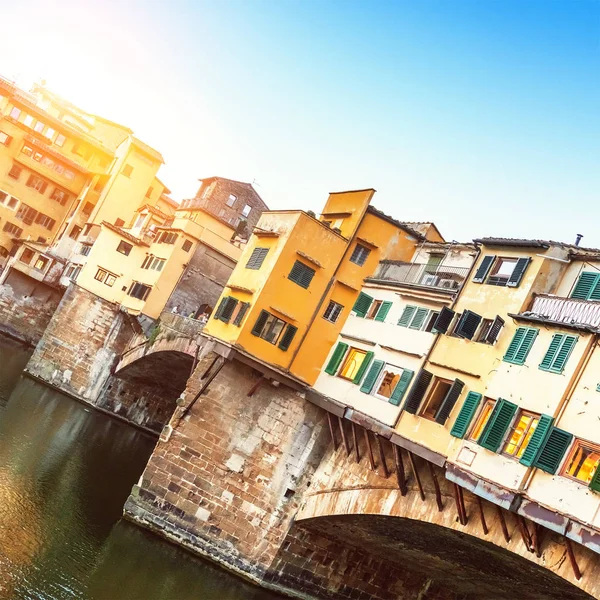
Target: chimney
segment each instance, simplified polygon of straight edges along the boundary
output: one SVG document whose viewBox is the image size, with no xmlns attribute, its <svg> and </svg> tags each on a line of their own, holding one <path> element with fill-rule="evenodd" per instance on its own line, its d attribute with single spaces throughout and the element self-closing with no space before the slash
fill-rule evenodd
<svg viewBox="0 0 600 600">
<path fill-rule="evenodd" d="M 583 237 L 583 234 L 576 234 L 576 238 L 575 243 L 576 246 L 579 246 L 580 242 Z"/>
</svg>

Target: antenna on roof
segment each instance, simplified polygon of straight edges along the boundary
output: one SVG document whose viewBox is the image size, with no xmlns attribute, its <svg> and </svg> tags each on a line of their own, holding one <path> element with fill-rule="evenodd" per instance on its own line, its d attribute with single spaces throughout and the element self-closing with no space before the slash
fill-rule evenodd
<svg viewBox="0 0 600 600">
<path fill-rule="evenodd" d="M 251 185 L 255 185 L 260 187 L 260 185 L 256 179 L 254 178 Z"/>
<path fill-rule="evenodd" d="M 579 246 L 581 239 L 584 237 L 583 234 L 576 234 L 576 238 L 575 243 L 576 246 Z"/>
</svg>

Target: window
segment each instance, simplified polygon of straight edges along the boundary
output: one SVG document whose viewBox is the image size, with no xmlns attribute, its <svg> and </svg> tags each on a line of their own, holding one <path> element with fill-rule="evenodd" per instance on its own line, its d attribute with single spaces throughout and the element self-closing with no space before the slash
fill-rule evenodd
<svg viewBox="0 0 600 600">
<path fill-rule="evenodd" d="M 22 220 L 25 224 L 29 225 L 33 224 L 38 214 L 36 210 L 24 203 L 21 203 L 20 207 L 16 214 L 16 218 Z"/>
<path fill-rule="evenodd" d="M 28 114 L 26 114 L 24 119 L 23 122 L 26 126 L 30 127 L 33 125 L 34 121 L 34 117 Z"/>
<path fill-rule="evenodd" d="M 331 322 L 331 323 L 335 323 L 341 314 L 343 310 L 343 306 L 340 304 L 331 300 L 330 300 L 328 305 L 323 315 L 324 319 Z"/>
<path fill-rule="evenodd" d="M 133 245 L 128 243 L 124 241 L 120 241 L 117 247 L 117 252 L 121 253 L 127 256 L 129 255 L 133 247 Z"/>
<path fill-rule="evenodd" d="M 0 131 L 0 144 L 7 146 L 9 146 L 13 138 L 4 132 Z"/>
<path fill-rule="evenodd" d="M 62 147 L 64 144 L 66 140 L 66 137 L 62 134 L 59 133 L 56 138 L 54 142 L 57 146 Z"/>
<path fill-rule="evenodd" d="M 600 463 L 600 446 L 583 440 L 576 440 L 563 467 L 562 475 L 589 484 Z"/>
<path fill-rule="evenodd" d="M 378 398 L 389 401 L 395 388 L 399 381 L 402 373 L 403 369 L 386 363 L 381 370 L 379 377 L 373 391 L 373 395 Z"/>
<path fill-rule="evenodd" d="M 34 151 L 31 147 L 27 145 L 23 145 L 22 149 L 21 147 L 21 152 L 27 156 L 31 157 L 33 155 Z"/>
<path fill-rule="evenodd" d="M 539 423 L 540 415 L 526 411 L 520 410 L 514 423 L 508 434 L 507 440 L 502 451 L 506 455 L 521 458 L 535 430 Z"/>
<path fill-rule="evenodd" d="M 406 305 L 397 324 L 403 327 L 407 327 L 411 329 L 420 330 L 427 321 L 427 326 L 431 325 L 432 328 L 439 313 L 431 311 L 433 313 L 428 320 L 427 318 L 430 312 L 429 309 L 412 305 Z"/>
<path fill-rule="evenodd" d="M 350 380 L 354 380 L 367 356 L 367 352 L 356 348 L 351 348 L 346 357 L 338 376 Z"/>
<path fill-rule="evenodd" d="M 485 398 L 484 403 L 468 438 L 473 441 L 477 441 L 481 435 L 490 417 L 496 401 L 490 398 Z"/>
<path fill-rule="evenodd" d="M 18 180 L 21 174 L 22 170 L 20 166 L 13 164 L 11 168 L 8 173 L 8 176 L 14 179 Z"/>
<path fill-rule="evenodd" d="M 149 198 L 151 197 L 154 190 L 153 186 L 149 187 L 146 193 L 146 197 Z"/>
<path fill-rule="evenodd" d="M 58 202 L 62 205 L 66 205 L 68 198 L 68 194 L 64 191 L 58 188 L 54 188 L 54 189 L 50 197 L 52 199 Z"/>
<path fill-rule="evenodd" d="M 174 244 L 177 239 L 178 235 L 176 233 L 172 232 L 162 232 L 158 241 L 160 243 L 170 244 Z"/>
<path fill-rule="evenodd" d="M 380 300 L 376 300 L 372 302 L 370 307 L 365 317 L 367 319 L 374 319 L 383 303 L 384 302 Z"/>
<path fill-rule="evenodd" d="M 46 156 L 45 155 L 42 159 L 42 163 L 50 169 L 53 169 L 55 165 L 55 163 L 53 160 Z"/>
<path fill-rule="evenodd" d="M 529 257 L 498 257 L 491 255 L 484 256 L 474 276 L 473 281 L 479 283 L 485 283 L 490 285 L 514 287 L 518 287 L 531 260 Z"/>
<path fill-rule="evenodd" d="M 65 169 L 64 172 L 64 177 L 71 180 L 74 179 L 75 175 L 76 174 L 72 171 L 68 169 Z"/>
<path fill-rule="evenodd" d="M 91 246 L 89 245 L 81 245 L 81 247 L 79 253 L 84 256 L 89 256 L 91 250 Z"/>
<path fill-rule="evenodd" d="M 39 133 L 43 133 L 42 132 L 45 126 L 43 122 L 37 121 L 34 127 L 34 130 Z"/>
<path fill-rule="evenodd" d="M 275 345 L 278 341 L 281 334 L 286 324 L 284 321 L 265 311 L 262 311 L 252 331 L 253 334 Z"/>
<path fill-rule="evenodd" d="M 494 321 L 490 319 L 483 318 L 481 322 L 480 328 L 475 340 L 477 342 L 483 343 L 487 343 L 486 340 L 491 328 Z"/>
<path fill-rule="evenodd" d="M 48 242 L 47 241 L 47 238 L 40 236 L 37 237 L 37 242 L 44 243 Z"/>
<path fill-rule="evenodd" d="M 571 294 L 571 298 L 585 300 L 600 300 L 600 272 L 584 272 L 580 275 L 574 288 Z"/>
<path fill-rule="evenodd" d="M 81 232 L 82 231 L 81 227 L 75 225 L 73 227 L 68 235 L 69 238 L 76 240 Z"/>
<path fill-rule="evenodd" d="M 300 261 L 296 260 L 287 278 L 300 286 L 306 289 L 308 288 L 315 274 L 315 270 L 309 267 Z"/>
<path fill-rule="evenodd" d="M 364 292 L 360 292 L 353 306 L 352 311 L 359 317 L 364 318 L 366 315 L 373 300 L 373 298 Z"/>
<path fill-rule="evenodd" d="M 578 336 L 562 334 L 554 334 L 548 349 L 539 367 L 540 369 L 556 373 L 562 373 L 569 357 L 575 345 L 578 340 Z"/>
<path fill-rule="evenodd" d="M 243 209 L 242 211 L 242 215 L 246 218 L 248 217 L 251 212 L 252 208 L 250 205 L 246 204 Z"/>
<path fill-rule="evenodd" d="M 188 240 L 185 240 L 182 245 L 182 250 L 186 252 L 190 252 L 189 251 L 192 247 L 192 241 Z"/>
<path fill-rule="evenodd" d="M 131 165 L 127 164 L 123 167 L 122 171 L 123 175 L 127 177 L 129 177 L 131 176 L 133 171 L 133 167 Z"/>
<path fill-rule="evenodd" d="M 367 247 L 357 243 L 350 258 L 350 261 L 360 266 L 364 265 L 371 251 Z"/>
<path fill-rule="evenodd" d="M 130 287 L 127 293 L 130 296 L 140 300 L 145 300 L 150 292 L 151 291 L 151 287 L 147 285 L 137 282 L 133 282 Z"/>
<path fill-rule="evenodd" d="M 220 209 L 218 217 L 219 216 L 221 218 L 225 217 L 226 213 L 225 209 Z"/>
<path fill-rule="evenodd" d="M 457 330 L 462 318 L 462 313 L 455 313 L 453 322 L 452 323 L 448 329 L 447 334 L 451 337 L 459 337 L 457 334 Z"/>
<path fill-rule="evenodd" d="M 101 268 L 99 268 L 95 274 L 94 279 L 102 283 L 103 283 L 109 287 L 113 286 L 116 280 L 116 276 L 112 274 Z"/>
<path fill-rule="evenodd" d="M 15 197 L 10 197 L 10 198 L 5 204 L 7 207 L 13 210 L 17 209 L 18 201 Z"/>
<path fill-rule="evenodd" d="M 539 330 L 535 328 L 519 327 L 513 337 L 503 358 L 503 361 L 515 364 L 522 365 L 525 361 L 538 334 Z"/>
<path fill-rule="evenodd" d="M 26 185 L 34 189 L 43 195 L 47 187 L 47 182 L 41 178 L 34 175 L 30 175 L 27 181 Z"/>
<path fill-rule="evenodd" d="M 49 259 L 45 257 L 40 256 L 33 267 L 37 270 L 43 271 L 49 263 Z"/>
<path fill-rule="evenodd" d="M 82 214 L 88 216 L 90 215 L 93 210 L 95 205 L 90 202 L 86 202 L 82 209 Z"/>
<path fill-rule="evenodd" d="M 236 195 L 230 194 L 226 202 L 227 206 L 232 207 L 233 207 L 237 199 Z"/>
<path fill-rule="evenodd" d="M 444 399 L 448 393 L 452 385 L 451 381 L 439 378 L 435 378 L 432 388 L 427 398 L 424 406 L 420 414 L 421 416 L 430 420 L 434 420 L 435 416 L 439 409 Z"/>
<path fill-rule="evenodd" d="M 435 311 L 431 310 L 429 316 L 426 321 L 426 326 L 422 329 L 427 332 L 433 332 L 433 329 L 436 321 L 440 313 L 437 311 Z"/>
<path fill-rule="evenodd" d="M 23 231 L 21 228 L 7 221 L 4 225 L 2 230 L 16 237 L 20 237 L 22 235 Z"/>
<path fill-rule="evenodd" d="M 10 117 L 16 120 L 18 120 L 20 115 L 21 115 L 21 109 L 20 109 L 15 106 L 16 107 L 13 107 L 10 113 Z"/>
<path fill-rule="evenodd" d="M 102 269 L 98 269 L 94 277 L 94 279 L 98 281 L 103 282 L 105 278 L 108 274 L 107 271 L 106 271 Z"/>
<path fill-rule="evenodd" d="M 29 265 L 33 259 L 33 258 L 35 254 L 31 249 L 27 248 L 25 248 L 22 252 L 19 261 L 25 264 Z"/>
<path fill-rule="evenodd" d="M 125 221 L 123 219 L 119 218 L 117 218 L 114 223 L 116 227 L 122 227 L 125 225 Z"/>
<path fill-rule="evenodd" d="M 40 152 L 34 151 L 32 157 L 36 162 L 41 162 L 43 157 L 43 156 Z"/>
<path fill-rule="evenodd" d="M 260 269 L 269 251 L 269 248 L 261 247 L 255 247 L 252 252 L 251 255 L 246 264 L 246 268 L 249 269 L 256 270 Z"/>
<path fill-rule="evenodd" d="M 161 271 L 163 268 L 166 261 L 165 259 L 161 259 L 156 257 L 150 263 L 148 268 L 149 268 L 156 271 Z"/>
<path fill-rule="evenodd" d="M 51 139 L 54 135 L 57 132 L 52 128 L 50 127 L 49 126 L 44 134 L 44 135 L 46 138 Z"/>
<path fill-rule="evenodd" d="M 56 221 L 48 216 L 42 213 L 38 213 L 37 218 L 36 216 L 35 222 L 45 228 L 51 231 L 56 223 Z"/>
<path fill-rule="evenodd" d="M 232 319 L 233 325 L 240 327 L 244 317 L 247 311 L 250 306 L 250 304 L 246 302 L 239 302 L 234 311 L 232 315 Z"/>
</svg>

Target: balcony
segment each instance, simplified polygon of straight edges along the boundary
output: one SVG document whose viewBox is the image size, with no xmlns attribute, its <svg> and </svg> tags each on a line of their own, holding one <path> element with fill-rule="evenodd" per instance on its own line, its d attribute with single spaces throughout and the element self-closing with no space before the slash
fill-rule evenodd
<svg viewBox="0 0 600 600">
<path fill-rule="evenodd" d="M 529 310 L 520 316 L 530 317 L 568 325 L 596 329 L 600 328 L 600 301 L 595 301 L 579 300 L 544 294 L 540 294 L 535 297 Z"/>
<path fill-rule="evenodd" d="M 458 267 L 442 265 L 430 265 L 423 263 L 407 263 L 399 261 L 383 260 L 379 265 L 371 280 L 408 284 L 456 292 L 461 288 L 469 272 L 469 267 Z"/>
</svg>

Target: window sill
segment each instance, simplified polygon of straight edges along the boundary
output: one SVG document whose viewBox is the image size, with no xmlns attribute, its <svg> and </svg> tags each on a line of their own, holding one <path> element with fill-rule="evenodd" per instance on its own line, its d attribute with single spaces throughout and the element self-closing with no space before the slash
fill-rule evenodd
<svg viewBox="0 0 600 600">
<path fill-rule="evenodd" d="M 540 366 L 539 365 L 539 370 L 541 370 L 545 372 L 556 374 L 563 374 L 564 370 L 559 370 L 548 368 L 544 368 Z"/>
<path fill-rule="evenodd" d="M 521 366 L 525 365 L 525 361 L 520 362 L 516 361 L 514 361 L 503 358 L 502 361 L 507 363 L 510 364 Z"/>
</svg>

